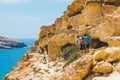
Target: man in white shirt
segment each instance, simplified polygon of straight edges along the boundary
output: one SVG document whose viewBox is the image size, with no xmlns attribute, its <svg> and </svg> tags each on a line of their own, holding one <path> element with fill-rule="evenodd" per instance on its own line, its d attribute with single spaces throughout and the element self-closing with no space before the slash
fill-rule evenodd
<svg viewBox="0 0 120 80">
<path fill-rule="evenodd" d="M 77 45 L 80 46 L 80 41 L 83 39 L 79 36 L 77 36 Z"/>
</svg>

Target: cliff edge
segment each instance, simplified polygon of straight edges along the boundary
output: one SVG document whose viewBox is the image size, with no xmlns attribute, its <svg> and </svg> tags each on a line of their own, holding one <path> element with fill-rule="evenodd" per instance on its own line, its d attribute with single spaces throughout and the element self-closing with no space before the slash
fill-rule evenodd
<svg viewBox="0 0 120 80">
<path fill-rule="evenodd" d="M 32 47 L 28 53 L 26 53 L 18 63 L 17 66 L 12 69 L 12 71 L 5 76 L 4 80 L 103 80 L 101 79 L 110 80 L 118 80 L 120 79 L 119 74 L 120 76 L 120 0 L 74 0 L 71 5 L 69 5 L 67 9 L 61 17 L 56 19 L 56 20 L 52 25 L 46 26 L 42 26 L 41 29 L 38 40 L 36 41 L 34 46 Z M 84 36 L 84 34 L 89 34 L 91 38 L 90 52 L 85 54 L 80 54 L 79 49 L 76 45 L 76 38 L 79 34 L 79 36 Z M 45 64 L 43 64 L 43 51 L 44 47 L 48 49 L 48 53 L 49 65 Z M 116 75 L 116 78 L 113 76 Z"/>
</svg>

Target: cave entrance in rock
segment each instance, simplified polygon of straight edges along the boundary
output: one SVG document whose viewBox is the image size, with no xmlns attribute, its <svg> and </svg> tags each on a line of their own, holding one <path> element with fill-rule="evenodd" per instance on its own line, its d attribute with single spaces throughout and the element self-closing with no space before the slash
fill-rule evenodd
<svg viewBox="0 0 120 80">
<path fill-rule="evenodd" d="M 73 28 L 70 24 L 67 28 L 69 30 L 71 30 Z"/>
<path fill-rule="evenodd" d="M 106 48 L 108 45 L 108 43 L 100 41 L 99 39 L 91 39 L 91 43 L 90 47 L 95 49 L 100 48 L 105 46 Z"/>
</svg>

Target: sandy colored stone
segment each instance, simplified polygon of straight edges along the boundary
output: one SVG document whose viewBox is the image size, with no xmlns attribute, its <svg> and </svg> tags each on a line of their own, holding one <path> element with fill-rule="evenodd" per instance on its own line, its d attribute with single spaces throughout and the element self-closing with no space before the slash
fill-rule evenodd
<svg viewBox="0 0 120 80">
<path fill-rule="evenodd" d="M 89 72 L 90 68 L 92 64 L 92 56 L 90 55 L 84 55 L 86 56 L 82 56 L 81 58 L 67 66 L 65 69 L 65 71 L 63 75 L 66 74 L 70 76 L 72 78 L 76 76 L 76 78 L 77 80 L 80 79 L 80 78 L 83 79 Z M 77 78 L 78 78 L 79 79 L 77 79 Z"/>
<path fill-rule="evenodd" d="M 57 55 L 60 53 L 60 49 L 61 50 L 59 45 L 56 45 L 58 44 L 54 41 L 52 41 L 48 43 L 48 52 L 49 60 L 55 60 Z"/>
<path fill-rule="evenodd" d="M 114 37 L 108 37 L 107 36 L 106 41 L 110 47 L 120 46 L 120 36 L 116 36 Z"/>
<path fill-rule="evenodd" d="M 68 6 L 68 11 L 64 14 L 67 14 L 69 16 L 73 16 L 79 13 L 81 13 L 81 11 L 82 11 L 84 7 L 82 3 L 74 2 L 73 1 L 72 5 Z"/>
<path fill-rule="evenodd" d="M 97 18 L 101 17 L 101 9 L 99 8 L 101 8 L 99 3 L 90 3 L 86 6 L 86 10 L 87 18 Z"/>
<path fill-rule="evenodd" d="M 104 60 L 111 54 L 109 53 L 104 50 L 98 50 L 98 52 L 97 50 L 93 56 L 95 60 Z"/>
<path fill-rule="evenodd" d="M 113 68 L 111 64 L 107 62 L 102 61 L 98 63 L 97 64 L 93 69 L 93 72 L 104 73 L 109 73 L 113 71 Z"/>
<path fill-rule="evenodd" d="M 119 61 L 120 59 L 120 50 L 117 50 L 111 54 L 106 61 L 109 62 Z"/>
<path fill-rule="evenodd" d="M 102 23 L 104 24 L 100 24 L 98 27 L 91 29 L 91 33 L 90 34 L 92 38 L 98 38 L 102 41 L 106 41 L 106 37 L 109 36 L 113 36 L 120 35 L 120 29 L 119 24 L 109 23 Z"/>
<path fill-rule="evenodd" d="M 116 62 L 112 65 L 114 66 L 116 71 L 120 72 L 120 61 Z"/>
<path fill-rule="evenodd" d="M 90 49 L 89 52 L 91 55 L 95 55 L 94 54 L 96 50 L 92 49 Z"/>
<path fill-rule="evenodd" d="M 45 31 L 41 31 L 40 34 L 40 39 L 47 37 L 48 33 Z"/>
</svg>

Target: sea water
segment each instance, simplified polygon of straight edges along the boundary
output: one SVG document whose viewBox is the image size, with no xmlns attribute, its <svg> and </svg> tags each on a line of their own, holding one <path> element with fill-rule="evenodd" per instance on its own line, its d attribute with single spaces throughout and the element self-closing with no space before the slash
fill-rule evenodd
<svg viewBox="0 0 120 80">
<path fill-rule="evenodd" d="M 0 50 L 0 80 L 2 80 L 2 79 L 6 74 L 10 72 L 12 68 L 16 66 L 17 63 L 25 53 L 29 50 L 32 45 L 34 45 L 34 43 L 35 39 L 21 39 L 19 40 L 23 42 L 28 45 L 26 46 L 28 47 L 20 48 L 8 49 Z"/>
</svg>

